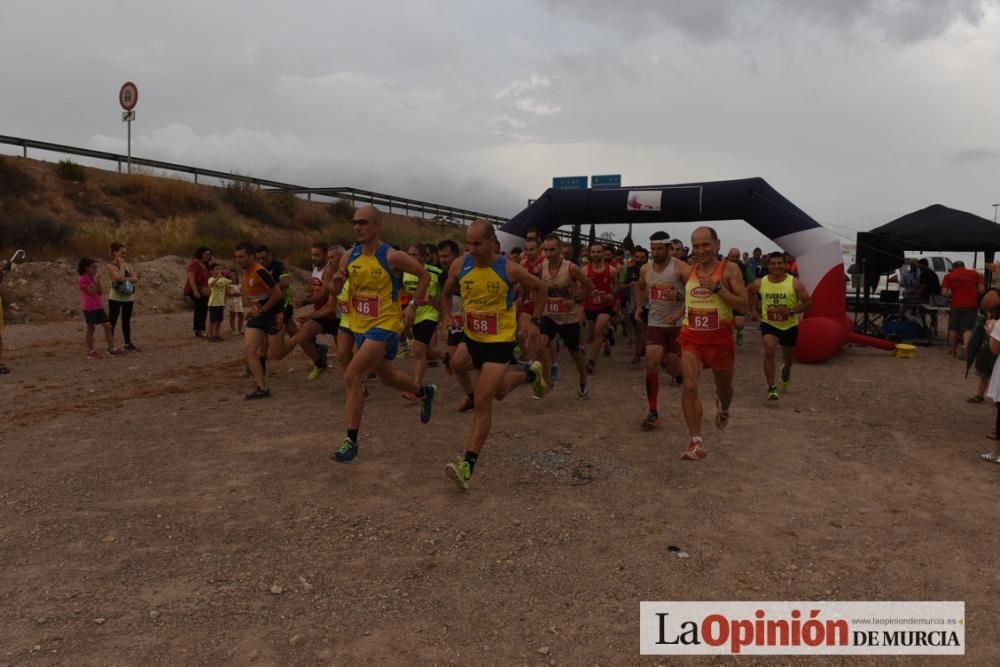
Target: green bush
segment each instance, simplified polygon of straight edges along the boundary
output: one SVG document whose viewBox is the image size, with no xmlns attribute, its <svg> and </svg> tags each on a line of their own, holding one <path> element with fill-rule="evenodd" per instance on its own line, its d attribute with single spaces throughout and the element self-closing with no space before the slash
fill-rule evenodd
<svg viewBox="0 0 1000 667">
<path fill-rule="evenodd" d="M 57 173 L 60 178 L 75 182 L 82 183 L 87 180 L 87 174 L 85 170 L 82 166 L 67 159 L 59 161 L 57 165 Z"/>
</svg>

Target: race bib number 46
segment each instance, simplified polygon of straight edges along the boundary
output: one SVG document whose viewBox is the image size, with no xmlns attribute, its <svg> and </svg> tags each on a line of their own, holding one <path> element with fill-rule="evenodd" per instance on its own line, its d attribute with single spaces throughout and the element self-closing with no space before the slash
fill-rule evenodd
<svg viewBox="0 0 1000 667">
<path fill-rule="evenodd" d="M 489 335 L 498 335 L 498 315 L 494 312 L 477 312 L 473 311 L 467 313 L 466 320 L 467 326 L 470 331 L 476 334 Z"/>
<path fill-rule="evenodd" d="M 717 310 L 702 310 L 692 308 L 688 310 L 688 328 L 695 331 L 715 331 L 719 329 L 719 314 Z"/>
<path fill-rule="evenodd" d="M 353 309 L 359 316 L 369 318 L 379 318 L 379 298 L 377 295 L 361 294 L 355 294 L 352 298 L 351 302 Z"/>
</svg>

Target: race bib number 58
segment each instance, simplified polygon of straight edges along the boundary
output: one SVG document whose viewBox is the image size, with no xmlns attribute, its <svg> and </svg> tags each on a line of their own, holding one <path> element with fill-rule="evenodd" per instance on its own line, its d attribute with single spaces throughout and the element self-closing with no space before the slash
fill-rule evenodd
<svg viewBox="0 0 1000 667">
<path fill-rule="evenodd" d="M 708 331 L 715 331 L 719 329 L 719 314 L 717 310 L 703 310 L 691 308 L 688 312 L 688 326 L 691 330 L 707 332 Z"/>
<path fill-rule="evenodd" d="M 467 326 L 470 331 L 476 334 L 487 335 L 498 335 L 498 318 L 497 313 L 491 312 L 473 312 L 467 312 Z"/>
</svg>

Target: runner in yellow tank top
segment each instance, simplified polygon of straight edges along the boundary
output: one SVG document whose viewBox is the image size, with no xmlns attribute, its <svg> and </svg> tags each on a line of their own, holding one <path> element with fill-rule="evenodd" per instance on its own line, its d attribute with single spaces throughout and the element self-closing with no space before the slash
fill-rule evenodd
<svg viewBox="0 0 1000 667">
<path fill-rule="evenodd" d="M 767 258 L 768 275 L 752 283 L 749 288 L 750 294 L 759 294 L 762 342 L 764 347 L 764 373 L 768 388 L 768 400 L 779 400 L 778 387 L 775 383 L 775 358 L 778 345 L 782 347 L 783 363 L 780 374 L 781 389 L 787 389 L 794 358 L 794 350 L 797 343 L 799 316 L 811 308 L 811 297 L 803 283 L 789 273 L 784 254 L 776 251 Z"/>
<path fill-rule="evenodd" d="M 467 255 L 452 263 L 443 291 L 442 306 L 443 319 L 447 321 L 451 314 L 451 298 L 457 288 L 461 293 L 464 316 L 464 340 L 458 346 L 449 366 L 456 372 L 478 370 L 478 377 L 474 386 L 474 417 L 466 442 L 466 454 L 446 466 L 446 472 L 461 489 L 467 489 L 480 452 L 490 432 L 493 400 L 503 398 L 516 387 L 528 382 L 539 399 L 545 392 L 542 365 L 535 360 L 528 369 L 512 367 L 515 339 L 519 336 L 533 345 L 538 337 L 537 321 L 541 314 L 522 331 L 518 331 L 514 289 L 516 284 L 541 300 L 545 293 L 541 281 L 520 265 L 499 255 L 499 245 L 492 225 L 484 220 L 477 220 L 468 227 L 466 234 Z"/>
<path fill-rule="evenodd" d="M 364 407 L 363 383 L 369 373 L 375 372 L 381 383 L 402 391 L 414 393 L 420 400 L 420 417 L 422 424 L 430 421 L 432 402 L 437 388 L 433 385 L 418 386 L 411 377 L 393 368 L 392 363 L 399 345 L 400 333 L 412 323 L 404 320 L 398 299 L 402 273 L 409 272 L 419 277 L 414 300 L 418 306 L 425 305 L 429 275 L 419 262 L 403 252 L 392 249 L 380 239 L 382 221 L 380 212 L 372 205 L 356 210 L 352 223 L 357 244 L 343 258 L 330 286 L 330 294 L 339 294 L 349 278 L 350 328 L 354 335 L 357 348 L 345 370 L 347 438 L 330 456 L 334 461 L 346 463 L 354 459 L 358 451 L 358 435 Z"/>
<path fill-rule="evenodd" d="M 685 299 L 686 316 L 678 339 L 681 350 L 681 370 L 683 378 L 682 407 L 690 437 L 687 449 L 681 456 L 686 460 L 698 460 L 707 457 L 701 432 L 703 409 L 698 393 L 698 384 L 701 371 L 706 367 L 712 369 L 717 395 L 715 424 L 720 430 L 725 428 L 729 419 L 729 407 L 733 397 L 732 385 L 735 347 L 732 336 L 732 311 L 746 312 L 748 299 L 743 277 L 736 264 L 717 260 L 720 244 L 716 231 L 709 227 L 699 227 L 692 233 L 691 252 L 694 263 L 690 265 L 682 264 L 677 268 L 677 277 L 685 283 L 685 294 L 676 296 Z"/>
</svg>

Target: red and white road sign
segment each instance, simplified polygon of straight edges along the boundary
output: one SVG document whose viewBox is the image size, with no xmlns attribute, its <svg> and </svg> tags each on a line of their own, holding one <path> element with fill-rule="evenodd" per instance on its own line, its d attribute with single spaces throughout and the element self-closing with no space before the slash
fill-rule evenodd
<svg viewBox="0 0 1000 667">
<path fill-rule="evenodd" d="M 130 81 L 122 85 L 119 94 L 119 101 L 122 108 L 126 111 L 130 111 L 134 109 L 138 101 L 138 90 L 136 84 Z"/>
</svg>

